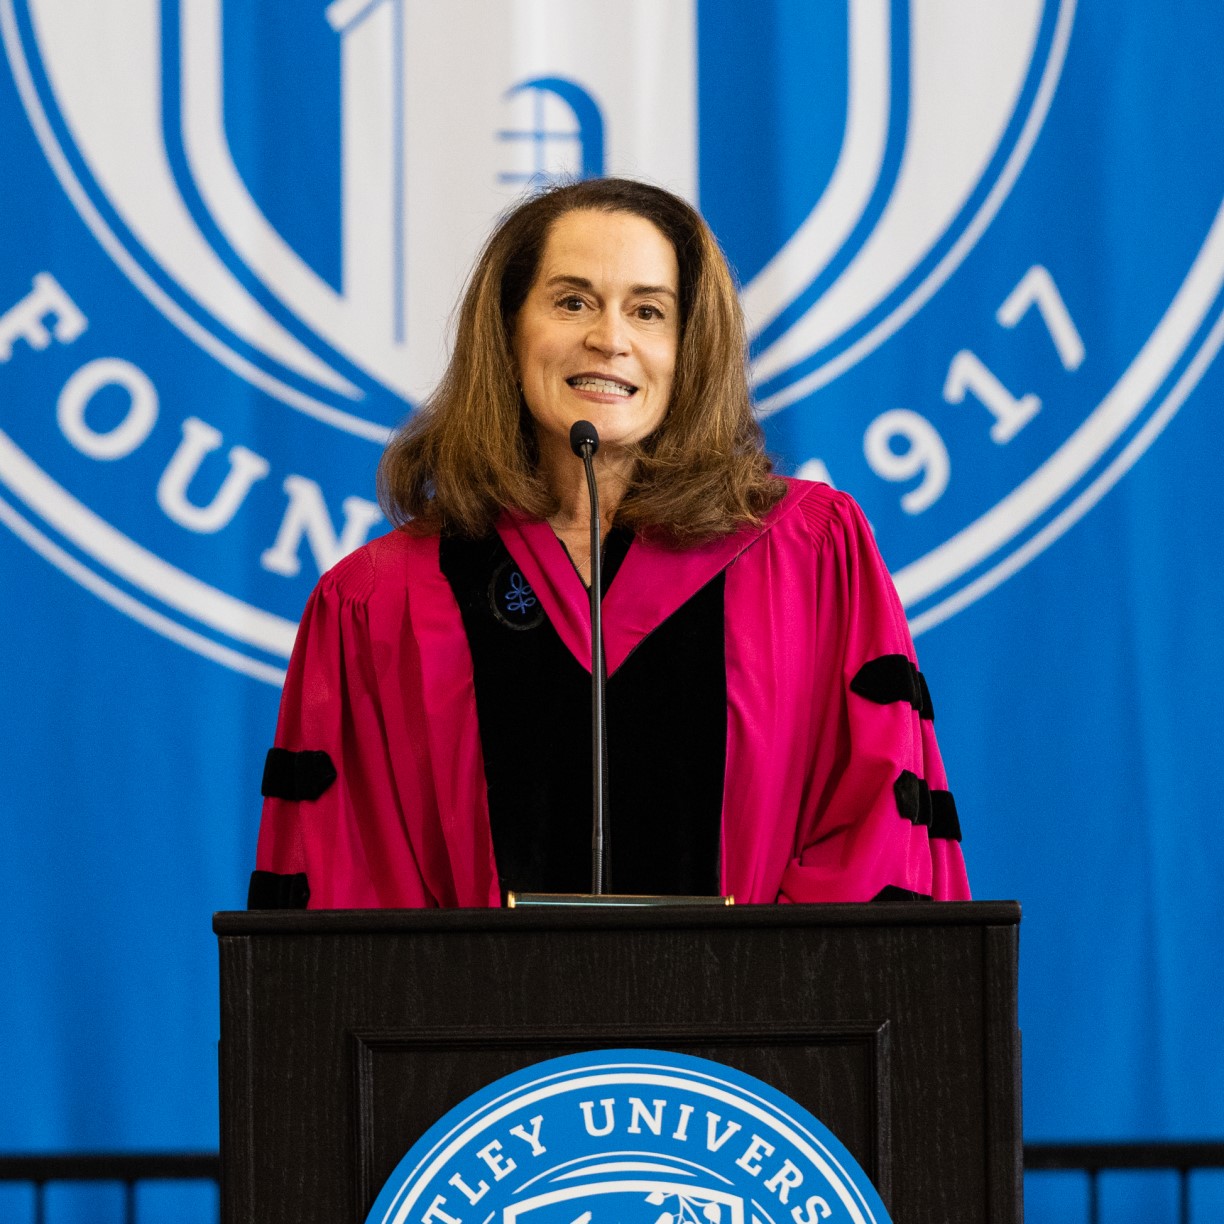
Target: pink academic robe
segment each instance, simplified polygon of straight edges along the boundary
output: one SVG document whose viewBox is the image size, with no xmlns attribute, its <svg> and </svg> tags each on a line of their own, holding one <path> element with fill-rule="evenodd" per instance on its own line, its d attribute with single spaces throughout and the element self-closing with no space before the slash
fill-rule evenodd
<svg viewBox="0 0 1224 1224">
<path fill-rule="evenodd" d="M 720 858 L 723 890 L 741 903 L 867 901 L 889 886 L 944 899 L 969 899 L 960 844 L 900 815 L 895 785 L 905 770 L 939 793 L 948 788 L 931 722 L 904 700 L 871 701 L 848 687 L 864 664 L 885 655 L 916 659 L 903 610 L 861 512 L 848 496 L 823 485 L 795 481 L 762 526 L 684 552 L 636 539 L 603 602 L 607 668 L 612 675 L 637 644 L 718 573 L 725 570 L 725 635 L 728 714 Z M 259 871 L 308 874 L 311 908 L 499 906 L 500 902 L 469 650 L 456 601 L 438 565 L 439 539 L 392 532 L 356 551 L 323 576 L 304 613 L 289 668 L 275 742 L 281 749 L 327 751 L 338 779 L 315 800 L 266 799 L 257 852 Z M 498 531 L 567 648 L 589 670 L 589 596 L 548 524 L 505 514 Z"/>
</svg>

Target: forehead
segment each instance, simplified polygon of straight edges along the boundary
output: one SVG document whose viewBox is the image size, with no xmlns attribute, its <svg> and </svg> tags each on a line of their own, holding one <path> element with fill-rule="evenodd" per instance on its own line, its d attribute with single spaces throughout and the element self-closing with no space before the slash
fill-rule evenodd
<svg viewBox="0 0 1224 1224">
<path fill-rule="evenodd" d="M 679 277 L 678 261 L 672 243 L 653 222 L 632 213 L 609 213 L 578 209 L 565 214 L 554 223 L 548 234 L 537 275 L 537 284 L 558 276 L 570 276 L 613 284 L 663 286 L 677 290 Z"/>
</svg>

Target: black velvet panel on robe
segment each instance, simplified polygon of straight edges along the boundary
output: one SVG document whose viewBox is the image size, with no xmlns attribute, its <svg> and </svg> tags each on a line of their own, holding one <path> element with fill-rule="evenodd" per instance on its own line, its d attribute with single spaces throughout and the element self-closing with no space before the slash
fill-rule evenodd
<svg viewBox="0 0 1224 1224">
<path fill-rule="evenodd" d="M 503 891 L 590 892 L 591 880 L 591 782 L 590 676 L 564 645 L 499 536 L 475 540 L 449 536 L 441 541 L 439 564 L 458 601 L 473 660 L 477 709 L 486 774 L 493 841 Z M 720 892 L 719 854 L 726 737 L 726 683 L 724 637 L 724 580 L 721 573 L 644 639 L 607 682 L 608 787 L 607 892 L 714 895 Z M 605 540 L 604 593 L 609 589 L 632 541 L 630 533 L 614 529 Z"/>
</svg>

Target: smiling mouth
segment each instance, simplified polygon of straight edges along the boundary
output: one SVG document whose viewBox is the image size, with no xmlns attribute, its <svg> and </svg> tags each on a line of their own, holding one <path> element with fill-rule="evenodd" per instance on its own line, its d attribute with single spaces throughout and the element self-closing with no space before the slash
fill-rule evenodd
<svg viewBox="0 0 1224 1224">
<path fill-rule="evenodd" d="M 631 384 L 615 379 L 585 375 L 580 375 L 566 380 L 568 385 L 577 390 L 601 394 L 611 394 L 627 398 L 633 395 L 638 388 Z"/>
</svg>

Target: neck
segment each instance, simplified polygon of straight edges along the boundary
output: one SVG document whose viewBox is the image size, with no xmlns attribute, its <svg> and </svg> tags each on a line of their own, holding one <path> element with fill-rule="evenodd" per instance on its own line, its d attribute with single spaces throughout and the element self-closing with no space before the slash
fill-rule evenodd
<svg viewBox="0 0 1224 1224">
<path fill-rule="evenodd" d="M 569 542 L 570 533 L 590 532 L 590 503 L 583 460 L 574 455 L 568 444 L 557 440 L 551 443 L 542 438 L 540 442 L 540 465 L 547 482 L 558 502 L 558 509 L 548 522 Z M 594 457 L 593 463 L 600 504 L 600 539 L 606 536 L 629 483 L 634 460 L 616 448 L 605 446 Z"/>
</svg>

